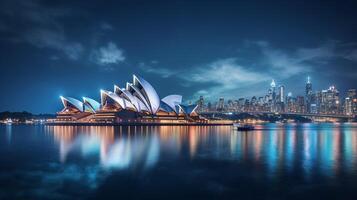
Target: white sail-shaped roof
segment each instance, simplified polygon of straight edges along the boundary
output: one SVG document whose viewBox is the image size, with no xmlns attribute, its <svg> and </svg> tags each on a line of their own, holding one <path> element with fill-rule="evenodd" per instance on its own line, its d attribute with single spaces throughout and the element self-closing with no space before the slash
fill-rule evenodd
<svg viewBox="0 0 357 200">
<path fill-rule="evenodd" d="M 132 94 L 137 99 L 139 107 L 140 107 L 140 110 L 146 110 L 150 112 L 151 112 L 149 105 L 146 99 L 137 87 L 130 83 L 127 83 L 126 88 L 126 90 Z"/>
<path fill-rule="evenodd" d="M 114 91 L 101 90 L 101 102 L 99 103 L 91 98 L 83 97 L 83 103 L 73 98 L 67 97 L 68 98 L 61 97 L 64 106 L 69 108 L 73 108 L 82 112 L 87 111 L 94 113 L 101 110 L 102 106 L 109 104 L 105 109 L 113 109 L 117 111 L 117 107 L 124 109 L 128 109 L 137 112 L 143 112 L 144 114 L 148 114 L 155 115 L 159 109 L 168 113 L 174 112 L 177 114 L 182 113 L 191 114 L 195 110 L 197 106 L 188 106 L 182 105 L 182 95 L 170 95 L 160 100 L 157 93 L 151 84 L 142 78 L 138 76 L 133 75 L 133 83 L 127 83 L 125 88 L 121 88 L 115 85 L 114 86 Z"/>
<path fill-rule="evenodd" d="M 95 100 L 92 99 L 87 97 L 83 97 L 83 101 L 84 105 L 88 107 L 91 111 L 92 112 L 97 112 L 100 108 L 100 103 Z"/>
<path fill-rule="evenodd" d="M 70 97 L 66 97 L 60 96 L 62 102 L 64 107 L 66 108 L 71 107 L 77 109 L 79 111 L 83 112 L 83 103 L 80 101 L 74 98 Z"/>
<path fill-rule="evenodd" d="M 161 101 L 168 105 L 170 108 L 178 114 L 176 107 L 177 106 L 181 104 L 182 102 L 182 96 L 180 95 L 169 95 L 165 97 L 161 100 Z"/>
<path fill-rule="evenodd" d="M 149 83 L 145 80 L 142 78 L 135 75 L 133 75 L 133 85 L 136 86 L 144 97 L 152 114 L 155 114 L 158 110 L 160 106 L 160 99 L 157 93 L 150 83 Z"/>
<path fill-rule="evenodd" d="M 165 103 L 166 102 L 161 101 L 160 104 L 160 110 L 162 110 L 166 112 L 175 112 L 176 114 L 176 111 L 170 107 L 170 106 Z"/>
<path fill-rule="evenodd" d="M 121 108 L 122 108 L 126 109 L 125 108 L 124 100 L 120 97 L 114 93 L 110 91 L 105 90 L 101 90 L 101 102 L 102 106 L 104 106 L 106 99 L 107 98 L 109 97 L 111 99 L 115 102 L 119 104 Z"/>
<path fill-rule="evenodd" d="M 197 109 L 198 105 L 179 105 L 179 106 L 184 113 L 188 115 L 190 115 Z"/>
<path fill-rule="evenodd" d="M 123 98 L 127 101 L 128 101 L 127 103 L 131 105 L 129 106 L 133 108 L 137 111 L 140 112 L 140 109 L 138 109 L 139 105 L 138 107 L 137 97 L 136 99 L 130 92 L 123 88 L 121 88 L 116 85 L 114 85 L 114 92 L 119 96 Z"/>
</svg>

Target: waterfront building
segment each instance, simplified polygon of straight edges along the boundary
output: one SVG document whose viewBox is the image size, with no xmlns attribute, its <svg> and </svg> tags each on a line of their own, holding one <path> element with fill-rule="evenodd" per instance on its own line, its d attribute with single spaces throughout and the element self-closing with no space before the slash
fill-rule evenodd
<svg viewBox="0 0 357 200">
<path fill-rule="evenodd" d="M 279 88 L 279 99 L 281 103 L 284 103 L 285 101 L 285 87 L 282 85 L 280 85 Z"/>
<path fill-rule="evenodd" d="M 313 114 L 317 114 L 318 113 L 317 104 L 315 103 L 311 103 L 310 106 L 310 112 Z"/>
<path fill-rule="evenodd" d="M 224 111 L 224 106 L 225 108 L 224 103 L 224 98 L 222 97 L 218 99 L 220 100 L 219 101 L 217 107 L 217 111 Z"/>
<path fill-rule="evenodd" d="M 357 96 L 357 94 L 356 89 L 349 89 L 347 93 L 347 97 L 354 98 L 356 98 Z"/>
<path fill-rule="evenodd" d="M 238 100 L 235 100 L 233 101 L 234 111 L 239 111 L 239 101 Z"/>
<path fill-rule="evenodd" d="M 259 109 L 259 110 L 263 110 L 264 104 L 264 98 L 262 97 L 258 97 L 258 102 L 257 102 Z"/>
<path fill-rule="evenodd" d="M 236 111 L 235 110 L 233 100 L 228 100 L 227 103 L 227 111 L 232 112 Z"/>
<path fill-rule="evenodd" d="M 287 112 L 293 112 L 291 113 L 297 112 L 296 103 L 296 98 L 293 97 L 291 92 L 289 92 L 286 98 L 287 108 Z"/>
<path fill-rule="evenodd" d="M 321 113 L 322 111 L 321 112 L 322 105 L 321 107 L 322 103 L 322 91 L 317 91 L 314 96 L 315 100 L 317 113 Z"/>
<path fill-rule="evenodd" d="M 197 105 L 186 105 L 182 103 L 182 95 L 170 95 L 165 97 L 160 100 L 159 96 L 153 86 L 145 80 L 143 78 L 133 75 L 133 83 L 127 83 L 125 88 L 121 88 L 115 85 L 113 91 L 105 90 L 100 90 L 100 103 L 93 99 L 87 97 L 83 97 L 83 102 L 71 97 L 60 97 L 64 107 L 61 111 L 57 113 L 57 121 L 62 122 L 102 122 L 109 123 L 132 122 L 177 122 L 181 120 L 192 121 L 201 120 L 200 116 L 196 113 Z"/>
<path fill-rule="evenodd" d="M 344 106 L 344 113 L 347 115 L 356 115 L 357 113 L 357 98 L 356 89 L 350 89 L 347 91 L 347 95 L 345 99 Z"/>
<path fill-rule="evenodd" d="M 272 112 L 276 112 L 276 102 L 277 98 L 276 91 L 276 84 L 274 79 L 273 79 L 270 85 L 270 89 L 268 90 L 269 100 L 270 110 Z"/>
<path fill-rule="evenodd" d="M 243 111 L 246 112 L 250 111 L 250 104 L 249 99 L 245 99 Z"/>
<path fill-rule="evenodd" d="M 313 103 L 313 99 L 312 84 L 310 80 L 310 78 L 308 75 L 307 80 L 305 88 L 305 93 L 306 105 L 306 109 L 307 113 L 311 113 L 311 104 Z"/>
<path fill-rule="evenodd" d="M 296 112 L 299 113 L 304 113 L 306 112 L 305 101 L 304 96 L 297 96 L 296 99 L 297 108 Z"/>
<path fill-rule="evenodd" d="M 280 112 L 285 112 L 285 87 L 282 85 L 280 85 L 279 88 L 279 93 L 278 97 L 279 101 L 277 103 L 277 111 Z"/>
<path fill-rule="evenodd" d="M 201 95 L 197 103 L 198 106 L 197 109 L 198 112 L 204 112 L 205 111 L 205 107 L 203 95 L 202 97 Z"/>
<path fill-rule="evenodd" d="M 344 113 L 347 115 L 353 115 L 353 107 L 352 103 L 353 103 L 352 99 L 350 97 L 346 97 L 345 99 L 344 106 Z"/>
<path fill-rule="evenodd" d="M 339 95 L 339 91 L 334 87 L 336 86 L 330 86 L 329 89 L 321 91 L 321 96 L 320 113 L 325 114 L 338 114 L 340 110 L 340 104 Z"/>
<path fill-rule="evenodd" d="M 257 111 L 257 99 L 254 95 L 251 99 L 250 104 L 250 111 Z"/>
<path fill-rule="evenodd" d="M 245 102 L 245 98 L 239 98 L 238 103 L 239 101 L 239 106 L 238 110 L 239 112 L 243 112 L 245 110 L 244 107 Z"/>
</svg>

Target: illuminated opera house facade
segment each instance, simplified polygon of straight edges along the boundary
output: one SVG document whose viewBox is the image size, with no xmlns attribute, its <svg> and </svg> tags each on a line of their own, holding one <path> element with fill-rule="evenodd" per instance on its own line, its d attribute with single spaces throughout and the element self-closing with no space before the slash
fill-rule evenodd
<svg viewBox="0 0 357 200">
<path fill-rule="evenodd" d="M 206 121 L 195 112 L 197 105 L 184 105 L 182 102 L 182 95 L 170 95 L 160 99 L 156 91 L 149 82 L 138 76 L 133 75 L 133 83 L 127 83 L 125 88 L 121 88 L 115 85 L 113 91 L 103 90 L 100 91 L 100 102 L 90 98 L 86 97 L 80 100 L 70 97 L 60 97 L 64 107 L 57 115 L 56 122 L 66 123 L 64 122 L 95 123 L 177 123 L 198 122 L 202 122 Z"/>
</svg>

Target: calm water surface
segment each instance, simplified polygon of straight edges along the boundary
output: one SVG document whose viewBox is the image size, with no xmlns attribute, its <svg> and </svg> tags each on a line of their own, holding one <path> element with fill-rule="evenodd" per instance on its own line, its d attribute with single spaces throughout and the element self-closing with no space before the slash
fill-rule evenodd
<svg viewBox="0 0 357 200">
<path fill-rule="evenodd" d="M 160 127 L 114 127 L 30 126 L 24 125 L 0 126 L 0 199 L 357 199 L 357 124 L 289 124 L 283 125 L 267 124 L 258 127 L 256 131 L 247 133 L 234 131 L 231 126 L 205 127 L 164 126 Z"/>
</svg>

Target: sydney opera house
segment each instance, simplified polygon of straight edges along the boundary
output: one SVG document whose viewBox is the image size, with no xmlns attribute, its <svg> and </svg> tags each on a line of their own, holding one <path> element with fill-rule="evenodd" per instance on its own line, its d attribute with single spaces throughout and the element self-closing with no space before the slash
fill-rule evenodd
<svg viewBox="0 0 357 200">
<path fill-rule="evenodd" d="M 182 102 L 182 95 L 170 95 L 160 99 L 156 91 L 149 82 L 140 77 L 133 75 L 133 83 L 127 83 L 125 88 L 114 85 L 114 91 L 104 90 L 100 90 L 100 102 L 97 101 L 91 98 L 85 97 L 81 100 L 70 97 L 60 97 L 64 107 L 61 111 L 57 113 L 57 117 L 56 122 L 65 123 L 71 123 L 75 122 L 80 123 L 179 123 L 202 122 L 206 121 L 195 112 L 197 105 L 184 105 Z"/>
</svg>

